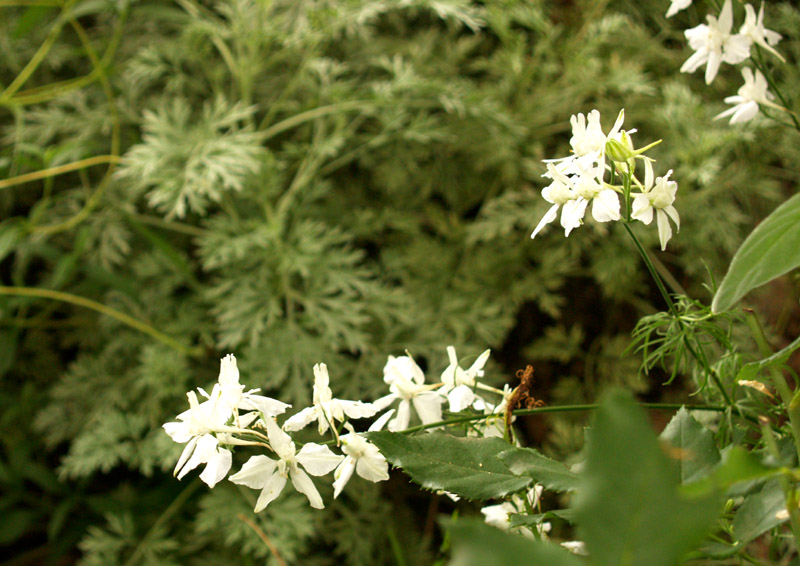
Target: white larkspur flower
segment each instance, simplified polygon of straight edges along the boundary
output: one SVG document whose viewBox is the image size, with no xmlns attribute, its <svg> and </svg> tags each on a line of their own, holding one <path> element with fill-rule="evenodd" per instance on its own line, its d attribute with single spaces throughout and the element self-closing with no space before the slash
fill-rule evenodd
<svg viewBox="0 0 800 566">
<path fill-rule="evenodd" d="M 552 178 L 552 183 L 542 190 L 542 197 L 553 205 L 542 218 L 531 235 L 531 240 L 548 224 L 556 219 L 559 207 L 562 207 L 561 224 L 567 236 L 571 230 L 580 225 L 586 206 L 586 201 L 577 202 L 578 197 L 571 187 L 571 183 L 568 177 L 557 170 L 552 164 L 547 163 L 548 173 L 544 175 Z"/>
<path fill-rule="evenodd" d="M 692 0 L 672 0 L 665 17 L 669 18 L 673 16 L 678 12 L 687 8 L 692 4 Z"/>
<path fill-rule="evenodd" d="M 200 403 L 195 392 L 190 390 L 187 394 L 190 408 L 177 416 L 178 422 L 165 423 L 163 427 L 167 434 L 177 443 L 187 443 L 174 469 L 174 475 L 181 480 L 187 473 L 202 464 L 206 464 L 206 468 L 200 477 L 211 488 L 226 475 L 231 465 L 231 452 L 221 447 L 214 433 L 239 431 L 225 425 L 230 413 L 229 409 L 218 402 L 217 398 Z"/>
<path fill-rule="evenodd" d="M 384 369 L 384 380 L 390 387 L 390 394 L 376 400 L 373 404 L 380 410 L 388 406 L 396 400 L 400 401 L 396 414 L 392 420 L 388 422 L 387 428 L 391 431 L 400 431 L 409 427 L 411 406 L 413 406 L 423 424 L 428 424 L 440 421 L 442 416 L 441 406 L 444 401 L 443 397 L 430 386 L 425 384 L 425 376 L 421 369 L 410 356 L 389 357 Z"/>
<path fill-rule="evenodd" d="M 560 545 L 568 550 L 573 554 L 583 556 L 587 556 L 589 555 L 584 542 L 582 541 L 565 541 L 560 543 Z"/>
<path fill-rule="evenodd" d="M 228 479 L 234 483 L 261 490 L 253 512 L 259 513 L 282 492 L 288 478 L 298 491 L 306 495 L 312 508 L 320 509 L 325 508 L 322 499 L 308 474 L 321 476 L 331 472 L 339 465 L 343 457 L 335 454 L 326 446 L 310 443 L 305 444 L 298 453 L 290 436 L 280 429 L 273 418 L 266 418 L 265 423 L 270 444 L 279 460 L 275 460 L 263 455 L 252 456 L 244 465 L 241 470 Z"/>
<path fill-rule="evenodd" d="M 383 455 L 375 445 L 368 442 L 363 436 L 356 433 L 347 422 L 345 426 L 349 429 L 349 434 L 340 436 L 342 450 L 346 456 L 334 471 L 334 499 L 338 496 L 351 477 L 354 471 L 361 477 L 372 482 L 386 481 L 389 477 L 388 464 Z M 380 428 L 373 425 L 369 430 L 377 430 Z"/>
<path fill-rule="evenodd" d="M 178 415 L 177 422 L 170 422 L 163 425 L 164 430 L 176 443 L 187 443 L 173 472 L 180 480 L 190 471 L 202 464 L 207 464 L 205 469 L 199 477 L 211 487 L 223 479 L 231 467 L 231 452 L 222 446 L 248 443 L 235 438 L 233 434 L 249 432 L 243 429 L 261 415 L 271 417 L 283 413 L 289 405 L 270 398 L 254 394 L 255 390 L 244 392 L 244 386 L 239 384 L 239 374 L 235 357 L 231 353 L 222 359 L 219 377 L 210 394 L 199 388 L 200 394 L 207 399 L 200 404 L 194 391 L 187 392 L 190 408 Z M 240 409 L 254 411 L 241 417 L 237 414 Z"/>
<path fill-rule="evenodd" d="M 668 217 L 672 219 L 679 231 L 680 227 L 680 219 L 677 211 L 672 205 L 675 199 L 677 188 L 677 182 L 668 180 L 672 170 L 668 171 L 666 175 L 653 179 L 652 163 L 645 159 L 646 177 L 642 192 L 635 197 L 632 204 L 632 218 L 649 225 L 652 220 L 654 211 L 656 215 L 660 242 L 662 251 L 665 250 L 667 242 L 672 237 L 672 232 Z"/>
<path fill-rule="evenodd" d="M 746 17 L 745 22 L 740 29 L 740 34 L 749 38 L 754 43 L 769 51 L 783 62 L 785 62 L 784 57 L 776 50 L 772 46 L 777 44 L 783 37 L 778 33 L 764 28 L 764 5 L 763 1 L 757 16 L 755 10 L 750 4 L 745 4 Z"/>
<path fill-rule="evenodd" d="M 285 412 L 291 405 L 282 402 L 268 397 L 255 394 L 261 389 L 254 389 L 244 392 L 245 386 L 239 383 L 239 372 L 236 359 L 232 353 L 221 359 L 219 378 L 215 390 L 219 387 L 219 403 L 231 408 L 238 418 L 238 410 L 253 411 L 258 411 L 265 417 L 274 417 Z M 212 390 L 212 394 L 208 397 L 214 397 L 216 391 Z"/>
<path fill-rule="evenodd" d="M 722 62 L 733 64 L 739 63 L 750 57 L 750 50 L 751 38 L 741 34 L 731 34 L 733 20 L 731 0 L 726 0 L 718 18 L 710 15 L 706 17 L 709 24 L 701 24 L 684 32 L 691 48 L 696 52 L 679 68 L 681 72 L 692 72 L 706 63 L 705 80 L 709 85 L 716 75 Z"/>
<path fill-rule="evenodd" d="M 743 123 L 752 120 L 759 113 L 759 105 L 777 106 L 772 102 L 775 96 L 767 91 L 768 84 L 766 78 L 756 69 L 755 76 L 750 68 L 744 67 L 742 73 L 745 83 L 738 91 L 738 95 L 726 97 L 724 101 L 735 106 L 717 115 L 714 119 L 720 119 L 731 115 L 730 124 Z"/>
<path fill-rule="evenodd" d="M 493 526 L 502 530 L 512 532 L 523 535 L 527 538 L 535 538 L 533 534 L 529 529 L 521 527 L 517 527 L 513 529 L 510 526 L 510 515 L 519 513 L 525 510 L 525 503 L 520 496 L 514 495 L 511 499 L 500 504 L 486 506 L 481 509 L 486 524 Z M 542 486 L 537 484 L 527 492 L 525 498 L 530 507 L 537 507 L 543 490 Z M 551 529 L 551 524 L 546 522 L 537 525 L 540 536 L 545 536 Z"/>
<path fill-rule="evenodd" d="M 323 363 L 315 365 L 313 369 L 315 378 L 313 390 L 313 405 L 302 410 L 288 419 L 283 426 L 284 430 L 291 431 L 300 430 L 315 420 L 318 422 L 318 432 L 322 435 L 337 421 L 341 422 L 345 420 L 345 416 L 356 419 L 373 416 L 379 409 L 372 404 L 359 401 L 342 400 L 333 398 L 329 384 L 330 380 L 327 366 Z"/>
<path fill-rule="evenodd" d="M 483 368 L 490 354 L 489 348 L 483 352 L 467 370 L 462 369 L 459 365 L 454 346 L 448 346 L 447 351 L 450 363 L 441 376 L 441 380 L 444 385 L 440 391 L 442 395 L 446 395 L 449 402 L 449 411 L 458 412 L 472 406 L 479 410 L 483 410 L 485 403 L 483 399 L 474 392 L 477 385 L 476 379 L 483 375 Z"/>
</svg>

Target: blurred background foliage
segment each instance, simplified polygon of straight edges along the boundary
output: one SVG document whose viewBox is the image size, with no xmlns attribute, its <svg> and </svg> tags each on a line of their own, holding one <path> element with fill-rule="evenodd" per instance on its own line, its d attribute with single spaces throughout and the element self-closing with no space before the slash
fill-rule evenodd
<svg viewBox="0 0 800 566">
<path fill-rule="evenodd" d="M 663 138 L 654 151 L 657 175 L 674 168 L 682 230 L 656 258 L 671 287 L 709 302 L 708 285 L 720 278 L 745 233 L 797 187 L 800 149 L 782 128 L 765 121 L 736 128 L 711 120 L 740 85 L 739 70 L 726 67 L 712 86 L 677 71 L 688 55 L 682 32 L 706 19 L 702 5 L 665 21 L 666 1 L 424 0 L 132 0 L 0 1 L 0 176 L 0 335 L 0 419 L 0 544 L 8 564 L 158 565 L 432 563 L 438 551 L 437 513 L 452 511 L 453 503 L 409 487 L 401 475 L 376 486 L 361 483 L 317 513 L 297 494 L 286 494 L 257 517 L 252 514 L 253 494 L 228 483 L 211 491 L 194 479 L 176 482 L 170 474 L 180 450 L 159 427 L 184 408 L 186 390 L 213 382 L 221 355 L 235 352 L 246 384 L 300 407 L 311 401 L 312 364 L 327 362 L 337 397 L 370 400 L 382 393 L 385 356 L 410 351 L 435 379 L 446 364 L 446 345 L 472 358 L 489 346 L 494 351 L 487 373 L 499 386 L 527 363 L 535 365 L 540 398 L 550 405 L 592 401 L 609 385 L 623 385 L 652 400 L 686 400 L 687 385 L 659 386 L 665 375 L 640 376 L 636 359 L 623 354 L 637 318 L 663 308 L 623 230 L 591 221 L 566 240 L 556 226 L 531 241 L 528 234 L 550 205 L 540 198 L 542 159 L 568 155 L 569 115 L 598 108 L 608 129 L 622 107 L 639 146 Z M 529 440 L 567 462 L 581 446 L 583 415 L 522 422 Z M 768 27 L 784 34 L 780 52 L 797 61 L 800 12 L 790 4 L 769 3 Z M 776 70 L 786 92 L 800 92 L 798 69 L 786 64 Z M 776 313 L 797 297 L 796 281 L 768 298 Z M 643 241 L 658 250 L 655 227 L 636 226 Z M 783 316 L 777 338 L 790 324 Z"/>
</svg>

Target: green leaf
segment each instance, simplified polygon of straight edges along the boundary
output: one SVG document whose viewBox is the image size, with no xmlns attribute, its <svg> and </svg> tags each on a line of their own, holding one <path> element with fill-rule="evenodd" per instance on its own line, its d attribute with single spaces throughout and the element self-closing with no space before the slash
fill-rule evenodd
<svg viewBox="0 0 800 566">
<path fill-rule="evenodd" d="M 575 503 L 579 539 L 584 541 L 594 564 L 673 566 L 689 551 L 700 543 L 719 514 L 719 499 L 713 496 L 702 500 L 689 500 L 679 493 L 675 464 L 664 454 L 645 414 L 629 394 L 620 392 L 607 397 L 594 416 L 594 423 L 587 440 L 587 457 Z"/>
<path fill-rule="evenodd" d="M 670 443 L 678 452 L 677 454 L 681 483 L 687 483 L 703 477 L 709 473 L 717 464 L 720 460 L 713 433 L 696 421 L 685 407 L 679 410 L 661 434 L 660 438 Z"/>
<path fill-rule="evenodd" d="M 407 436 L 403 434 L 383 431 L 367 433 L 369 440 L 375 444 L 392 465 L 403 468 L 413 480 L 426 489 L 447 491 L 468 499 L 482 500 L 502 497 L 520 491 L 533 483 L 531 478 L 514 475 L 496 456 L 508 449 L 509 444 L 497 438 L 461 438 L 439 433 L 424 434 L 419 436 Z"/>
<path fill-rule="evenodd" d="M 555 491 L 571 491 L 576 489 L 578 484 L 578 476 L 561 463 L 551 459 L 531 448 L 513 448 L 502 453 L 498 456 L 508 467 L 513 474 L 527 476 L 531 478 L 548 490 Z"/>
<path fill-rule="evenodd" d="M 734 446 L 723 454 L 722 462 L 713 472 L 701 480 L 682 487 L 683 493 L 693 497 L 709 494 L 713 492 L 725 492 L 732 486 L 738 483 L 768 478 L 783 473 L 782 469 L 770 468 L 764 465 L 751 453 L 740 446 Z"/>
<path fill-rule="evenodd" d="M 718 289 L 712 302 L 712 312 L 718 313 L 729 309 L 748 292 L 797 267 L 800 263 L 800 193 L 786 201 L 758 225 L 746 239 L 734 256 L 729 269 Z"/>
<path fill-rule="evenodd" d="M 581 566 L 583 562 L 556 544 L 530 540 L 518 535 L 506 533 L 477 520 L 448 521 L 445 525 L 449 532 L 452 540 L 452 555 L 448 566 L 517 566 L 521 565 L 532 566 Z"/>
<path fill-rule="evenodd" d="M 774 480 L 767 483 L 760 492 L 749 495 L 736 513 L 733 524 L 734 534 L 736 540 L 743 544 L 755 538 L 770 529 L 788 520 L 775 517 L 777 513 L 786 508 L 785 497 L 779 481 Z"/>
<path fill-rule="evenodd" d="M 741 368 L 736 377 L 736 381 L 745 380 L 754 380 L 761 371 L 769 367 L 780 366 L 785 364 L 793 352 L 800 348 L 800 336 L 784 348 L 768 357 L 758 361 L 747 363 Z"/>
</svg>

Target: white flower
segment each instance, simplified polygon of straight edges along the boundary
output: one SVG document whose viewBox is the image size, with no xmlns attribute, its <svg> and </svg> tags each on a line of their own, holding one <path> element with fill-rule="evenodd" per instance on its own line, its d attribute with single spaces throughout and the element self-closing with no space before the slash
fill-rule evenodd
<svg viewBox="0 0 800 566">
<path fill-rule="evenodd" d="M 723 100 L 729 104 L 735 104 L 735 106 L 717 115 L 714 119 L 720 119 L 731 115 L 730 124 L 743 123 L 751 120 L 759 113 L 759 104 L 774 106 L 774 96 L 767 91 L 768 84 L 765 77 L 756 69 L 755 76 L 750 68 L 745 67 L 741 70 L 745 83 L 738 91 L 738 95 L 727 97 Z"/>
<path fill-rule="evenodd" d="M 581 113 L 571 116 L 572 134 L 570 144 L 574 154 L 566 158 L 545 161 L 548 170 L 543 176 L 552 179 L 552 183 L 542 190 L 542 197 L 553 205 L 539 222 L 531 235 L 532 240 L 548 224 L 555 220 L 561 207 L 561 224 L 567 237 L 573 229 L 581 225 L 589 202 L 593 202 L 592 215 L 598 223 L 620 220 L 620 209 L 619 198 L 615 191 L 605 186 L 603 180 L 606 168 L 606 145 L 609 140 L 621 140 L 627 133 L 621 130 L 624 119 L 624 110 L 619 113 L 614 125 L 608 135 L 604 134 L 600 122 L 600 113 L 593 109 L 586 117 Z"/>
<path fill-rule="evenodd" d="M 706 64 L 705 80 L 707 84 L 711 83 L 715 77 L 722 62 L 733 64 L 739 63 L 750 57 L 750 50 L 751 38 L 746 35 L 739 34 L 731 35 L 733 22 L 731 0 L 725 0 L 724 4 L 718 19 L 711 15 L 707 16 L 708 25 L 702 24 L 684 32 L 691 48 L 696 52 L 679 68 L 681 72 L 693 72 L 702 65 Z"/>
<path fill-rule="evenodd" d="M 454 346 L 448 346 L 447 351 L 450 363 L 441 376 L 441 380 L 444 385 L 440 394 L 446 395 L 449 402 L 449 411 L 458 412 L 472 406 L 479 410 L 483 410 L 485 404 L 482 398 L 475 394 L 474 390 L 477 385 L 476 378 L 483 375 L 483 368 L 490 354 L 489 348 L 483 352 L 466 371 L 459 366 Z"/>
<path fill-rule="evenodd" d="M 481 509 L 481 513 L 484 515 L 486 524 L 490 525 L 505 531 L 515 532 L 529 538 L 535 538 L 532 532 L 528 528 L 517 527 L 511 530 L 510 523 L 510 515 L 519 513 L 526 509 L 524 500 L 519 495 L 514 495 L 511 499 L 500 504 L 487 506 Z M 528 491 L 525 498 L 528 504 L 532 508 L 537 507 L 543 490 L 541 485 L 537 484 Z M 550 523 L 545 522 L 536 526 L 541 537 L 551 530 Z"/>
<path fill-rule="evenodd" d="M 200 477 L 211 488 L 226 475 L 231 465 L 231 452 L 219 447 L 218 439 L 212 433 L 241 431 L 225 425 L 230 413 L 229 408 L 221 404 L 216 398 L 200 403 L 195 392 L 187 392 L 190 408 L 177 416 L 178 422 L 165 423 L 163 427 L 167 434 L 177 443 L 187 443 L 178 461 L 173 473 L 181 480 L 187 473 L 202 464 L 206 464 L 206 468 Z"/>
<path fill-rule="evenodd" d="M 584 556 L 588 556 L 588 554 L 584 541 L 566 541 L 559 544 L 568 550 L 572 553 L 578 555 Z"/>
<path fill-rule="evenodd" d="M 652 220 L 654 210 L 656 213 L 658 229 L 662 251 L 665 250 L 667 242 L 672 237 L 672 232 L 668 217 L 672 219 L 679 231 L 680 221 L 677 210 L 672 206 L 677 189 L 677 182 L 668 180 L 672 170 L 668 171 L 666 175 L 653 180 L 653 170 L 650 160 L 645 160 L 646 176 L 642 194 L 637 195 L 632 204 L 632 218 L 649 225 Z"/>
<path fill-rule="evenodd" d="M 561 224 L 565 229 L 565 233 L 568 237 L 571 230 L 580 225 L 586 208 L 586 201 L 582 199 L 578 201 L 578 195 L 572 190 L 570 179 L 558 171 L 552 164 L 547 163 L 548 173 L 544 174 L 552 179 L 552 183 L 542 190 L 542 197 L 553 205 L 539 222 L 531 235 L 531 240 L 548 224 L 557 218 L 558 209 L 562 206 Z"/>
<path fill-rule="evenodd" d="M 441 406 L 444 401 L 443 397 L 430 386 L 424 383 L 425 377 L 421 369 L 410 356 L 403 356 L 399 357 L 389 356 L 387 363 L 384 368 L 384 381 L 390 385 L 390 394 L 379 399 L 373 403 L 379 410 L 386 407 L 396 400 L 400 400 L 396 415 L 388 424 L 388 431 L 399 431 L 408 428 L 410 420 L 410 411 L 412 404 L 423 424 L 428 424 L 441 421 Z"/>
<path fill-rule="evenodd" d="M 345 416 L 356 419 L 373 416 L 378 410 L 374 405 L 357 401 L 342 400 L 333 398 L 329 383 L 330 379 L 326 364 L 315 364 L 313 369 L 315 378 L 313 389 L 313 405 L 302 410 L 288 419 L 283 426 L 284 430 L 295 431 L 302 429 L 314 420 L 318 420 L 318 432 L 322 435 L 337 421 L 344 422 Z"/>
<path fill-rule="evenodd" d="M 354 471 L 361 477 L 369 481 L 375 482 L 384 481 L 389 479 L 388 464 L 385 458 L 374 444 L 369 443 L 363 436 L 355 433 L 351 425 L 345 424 L 350 433 L 340 437 L 342 451 L 347 455 L 334 472 L 334 499 L 338 496 L 351 477 Z M 379 428 L 372 426 L 369 430 L 376 430 Z"/>
<path fill-rule="evenodd" d="M 692 0 L 671 0 L 670 6 L 666 14 L 666 18 L 670 18 L 678 12 L 687 8 L 692 4 Z"/>
<path fill-rule="evenodd" d="M 210 394 L 199 388 L 199 392 L 207 400 L 201 403 L 194 391 L 187 392 L 190 408 L 177 416 L 178 421 L 163 424 L 164 431 L 177 443 L 187 443 L 173 472 L 180 480 L 190 471 L 202 464 L 207 464 L 205 469 L 199 477 L 211 487 L 223 479 L 231 467 L 231 452 L 220 446 L 225 445 L 248 444 L 231 435 L 238 433 L 248 433 L 243 427 L 247 426 L 262 414 L 269 417 L 282 413 L 289 405 L 270 398 L 254 394 L 255 390 L 244 392 L 244 386 L 239 384 L 239 375 L 235 357 L 231 354 L 222 359 L 219 377 Z M 257 411 L 239 418 L 239 409 Z M 233 426 L 227 423 L 233 421 Z"/>
<path fill-rule="evenodd" d="M 275 460 L 263 455 L 252 456 L 244 465 L 241 470 L 228 478 L 234 483 L 261 490 L 254 511 L 260 512 L 281 493 L 289 478 L 295 488 L 307 497 L 312 508 L 320 509 L 325 508 L 321 497 L 308 475 L 321 476 L 330 472 L 338 466 L 344 457 L 335 454 L 326 446 L 310 443 L 305 444 L 298 453 L 289 435 L 280 429 L 273 418 L 266 418 L 265 423 L 270 444 L 279 459 Z"/>
<path fill-rule="evenodd" d="M 233 354 L 229 354 L 221 360 L 218 382 L 211 395 L 205 394 L 210 398 L 215 396 L 215 391 L 218 387 L 219 402 L 233 411 L 238 419 L 238 410 L 257 410 L 265 417 L 274 417 L 285 412 L 291 405 L 282 402 L 265 396 L 254 394 L 261 389 L 254 389 L 244 392 L 244 385 L 239 384 L 239 372 L 236 359 Z"/>
<path fill-rule="evenodd" d="M 754 8 L 749 4 L 745 4 L 746 17 L 745 22 L 740 29 L 740 34 L 749 38 L 753 42 L 767 50 L 784 62 L 786 60 L 772 46 L 778 43 L 782 37 L 779 33 L 765 29 L 764 24 L 764 6 L 763 1 L 759 13 L 756 17 Z"/>
</svg>

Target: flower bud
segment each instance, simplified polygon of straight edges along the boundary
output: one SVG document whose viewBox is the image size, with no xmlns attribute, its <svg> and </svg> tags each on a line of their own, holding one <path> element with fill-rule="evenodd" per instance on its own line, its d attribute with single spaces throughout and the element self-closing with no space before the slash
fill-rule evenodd
<svg viewBox="0 0 800 566">
<path fill-rule="evenodd" d="M 620 137 L 620 141 L 613 139 L 608 140 L 605 147 L 606 155 L 616 162 L 621 163 L 631 163 L 635 156 L 629 136 L 623 131 Z"/>
</svg>

